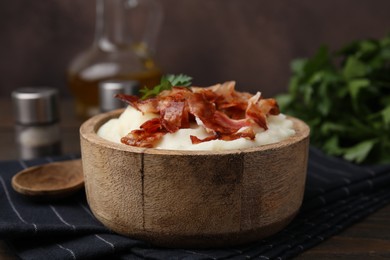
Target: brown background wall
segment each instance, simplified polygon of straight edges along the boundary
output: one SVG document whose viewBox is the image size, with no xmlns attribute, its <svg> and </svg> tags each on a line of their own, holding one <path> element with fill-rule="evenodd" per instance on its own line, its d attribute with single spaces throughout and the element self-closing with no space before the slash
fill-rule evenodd
<svg viewBox="0 0 390 260">
<path fill-rule="evenodd" d="M 250 91 L 261 90 L 268 96 L 285 91 L 290 73 L 289 64 L 292 59 L 312 54 L 324 42 L 334 49 L 351 40 L 368 37 L 381 37 L 390 31 L 390 0 L 277 0 L 273 1 L 261 0 L 160 0 L 165 10 L 165 17 L 159 36 L 156 59 L 165 72 L 174 73 L 185 73 L 193 76 L 197 85 L 206 85 L 232 79 L 237 80 L 239 89 Z M 48 85 L 58 87 L 63 95 L 69 95 L 66 85 L 65 71 L 70 60 L 80 51 L 88 47 L 93 38 L 95 10 L 93 0 L 13 0 L 0 2 L 0 96 L 7 96 L 15 88 L 27 85 Z"/>
</svg>

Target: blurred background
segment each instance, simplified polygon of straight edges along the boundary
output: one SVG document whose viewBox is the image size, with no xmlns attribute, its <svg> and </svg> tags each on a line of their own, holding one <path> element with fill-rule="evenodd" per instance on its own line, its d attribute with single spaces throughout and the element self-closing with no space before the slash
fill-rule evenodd
<svg viewBox="0 0 390 260">
<path fill-rule="evenodd" d="M 237 80 L 239 90 L 252 91 L 260 90 L 267 96 L 272 96 L 286 90 L 290 73 L 290 63 L 292 59 L 312 55 L 323 43 L 335 49 L 352 40 L 369 37 L 381 37 L 388 33 L 390 28 L 390 0 L 337 0 L 321 1 L 303 0 L 277 1 L 255 0 L 209 0 L 205 1 L 183 0 L 161 0 L 164 12 L 164 19 L 159 32 L 156 48 L 155 60 L 164 73 L 184 73 L 192 76 L 195 85 L 207 85 L 228 80 Z M 69 97 L 70 93 L 67 87 L 66 72 L 70 62 L 78 53 L 88 48 L 93 41 L 95 24 L 95 0 L 48 0 L 36 1 L 15 0 L 11 1 L 0 1 L 0 30 L 1 34 L 0 63 L 0 96 L 9 96 L 12 90 L 22 86 L 48 85 L 59 89 L 61 96 Z"/>
</svg>

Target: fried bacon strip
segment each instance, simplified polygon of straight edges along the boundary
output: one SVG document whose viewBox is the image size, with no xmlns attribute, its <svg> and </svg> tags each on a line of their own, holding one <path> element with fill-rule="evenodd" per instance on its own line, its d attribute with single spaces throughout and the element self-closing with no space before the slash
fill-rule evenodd
<svg viewBox="0 0 390 260">
<path fill-rule="evenodd" d="M 146 113 L 157 113 L 159 112 L 158 108 L 159 100 L 155 98 L 145 99 L 147 100 L 141 100 L 138 96 L 122 94 L 117 94 L 115 97 L 123 101 L 141 112 Z"/>
<path fill-rule="evenodd" d="M 190 128 L 190 120 L 189 109 L 186 100 L 193 94 L 189 89 L 180 87 L 175 87 L 170 91 L 166 91 L 162 92 L 159 96 L 160 101 L 157 107 L 160 113 L 161 122 L 164 127 L 168 132 L 173 133 L 177 131 L 181 128 Z"/>
<path fill-rule="evenodd" d="M 209 136 L 203 139 L 199 139 L 198 137 L 194 136 L 190 136 L 192 144 L 198 144 L 202 142 L 205 142 L 213 140 L 221 140 L 230 141 L 235 140 L 240 138 L 244 138 L 252 140 L 256 139 L 255 138 L 255 133 L 252 128 L 247 127 L 244 131 L 231 134 L 219 134 L 217 133 L 211 136 Z"/>
<path fill-rule="evenodd" d="M 235 82 L 231 81 L 204 88 L 198 87 L 185 88 L 183 87 L 173 87 L 172 90 L 166 90 L 162 92 L 157 96 L 146 100 L 142 100 L 136 96 L 121 94 L 117 95 L 118 98 L 143 113 L 156 113 L 161 117 L 152 119 L 142 124 L 138 130 L 134 130 L 120 140 L 123 144 L 141 147 L 154 147 L 157 142 L 167 133 L 174 133 L 180 129 L 185 128 L 189 128 L 191 123 L 199 119 L 210 135 L 202 140 L 195 136 L 190 136 L 192 143 L 195 144 L 212 140 L 234 140 L 240 138 L 255 139 L 255 133 L 253 128 L 258 126 L 266 130 L 268 130 L 266 116 L 279 114 L 279 108 L 275 99 L 262 99 L 261 94 L 252 95 L 248 93 L 235 91 Z"/>
<path fill-rule="evenodd" d="M 141 147 L 150 148 L 154 147 L 156 142 L 158 142 L 162 136 L 166 134 L 167 132 L 162 126 L 161 122 L 159 118 L 155 118 L 145 122 L 141 125 L 139 130 L 134 130 L 132 131 L 124 137 L 121 138 L 121 142 L 128 145 L 133 146 Z"/>
<path fill-rule="evenodd" d="M 193 94 L 188 101 L 190 113 L 201 120 L 207 130 L 210 132 L 212 131 L 221 134 L 232 134 L 236 132 L 243 127 L 248 126 L 248 122 L 245 118 L 240 120 L 235 120 L 230 118 L 225 114 L 217 109 L 214 103 L 209 102 L 203 94 L 198 92 Z"/>
</svg>

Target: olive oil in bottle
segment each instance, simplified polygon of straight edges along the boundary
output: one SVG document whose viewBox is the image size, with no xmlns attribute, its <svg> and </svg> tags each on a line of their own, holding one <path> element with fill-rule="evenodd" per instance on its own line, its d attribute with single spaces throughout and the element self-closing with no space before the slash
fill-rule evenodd
<svg viewBox="0 0 390 260">
<path fill-rule="evenodd" d="M 136 1 L 116 0 L 96 0 L 96 22 L 95 39 L 91 47 L 77 56 L 71 63 L 67 73 L 69 88 L 75 100 L 75 110 L 77 115 L 82 118 L 87 118 L 96 114 L 99 112 L 99 104 L 98 87 L 100 82 L 108 80 L 133 80 L 138 81 L 140 86 L 153 87 L 159 83 L 161 76 L 161 72 L 153 58 L 153 48 L 162 15 L 162 10 L 158 2 L 153 0 L 140 0 Z M 134 30 L 141 23 L 131 18 L 138 17 L 141 10 L 148 19 L 141 37 Z"/>
</svg>

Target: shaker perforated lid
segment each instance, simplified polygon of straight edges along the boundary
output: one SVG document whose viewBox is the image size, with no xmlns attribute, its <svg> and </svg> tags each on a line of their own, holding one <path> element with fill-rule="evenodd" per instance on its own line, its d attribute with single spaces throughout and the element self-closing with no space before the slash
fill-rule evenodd
<svg viewBox="0 0 390 260">
<path fill-rule="evenodd" d="M 126 105 L 124 102 L 116 98 L 115 99 L 115 95 L 121 93 L 131 95 L 137 95 L 138 93 L 139 85 L 138 81 L 128 80 L 107 80 L 109 81 L 104 81 L 99 84 L 99 104 L 101 112 L 105 112 L 125 107 Z"/>
<path fill-rule="evenodd" d="M 12 96 L 14 108 L 15 121 L 21 124 L 43 124 L 55 122 L 59 120 L 58 97 L 58 92 L 56 89 L 48 87 L 24 87 L 16 90 L 12 92 Z"/>
</svg>

